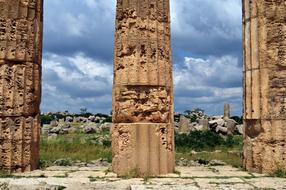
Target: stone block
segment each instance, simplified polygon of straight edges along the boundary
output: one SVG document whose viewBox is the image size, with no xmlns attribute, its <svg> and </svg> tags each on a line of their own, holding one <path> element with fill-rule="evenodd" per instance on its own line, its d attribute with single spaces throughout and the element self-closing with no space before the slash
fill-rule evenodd
<svg viewBox="0 0 286 190">
<path fill-rule="evenodd" d="M 135 174 L 139 176 L 155 176 L 162 175 L 174 172 L 174 145 L 173 126 L 170 124 L 140 123 L 122 123 L 120 124 L 114 124 L 112 128 L 112 135 L 113 143 L 112 141 L 113 155 L 113 171 L 119 175 L 119 176 L 130 175 L 130 173 Z"/>
</svg>

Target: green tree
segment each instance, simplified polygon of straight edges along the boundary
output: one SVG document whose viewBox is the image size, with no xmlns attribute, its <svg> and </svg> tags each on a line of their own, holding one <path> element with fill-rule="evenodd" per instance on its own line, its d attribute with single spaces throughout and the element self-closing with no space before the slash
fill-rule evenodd
<svg viewBox="0 0 286 190">
<path fill-rule="evenodd" d="M 80 108 L 80 114 L 83 115 L 87 113 L 87 108 Z"/>
<path fill-rule="evenodd" d="M 204 113 L 204 110 L 200 108 L 196 108 L 192 110 L 194 111 L 192 112 L 200 112 Z"/>
<path fill-rule="evenodd" d="M 189 115 L 193 112 L 190 110 L 185 110 L 183 113 L 187 115 Z"/>
<path fill-rule="evenodd" d="M 40 117 L 41 121 L 41 125 L 46 124 L 51 124 L 49 123 L 55 119 L 55 116 L 53 115 L 41 115 Z"/>
</svg>

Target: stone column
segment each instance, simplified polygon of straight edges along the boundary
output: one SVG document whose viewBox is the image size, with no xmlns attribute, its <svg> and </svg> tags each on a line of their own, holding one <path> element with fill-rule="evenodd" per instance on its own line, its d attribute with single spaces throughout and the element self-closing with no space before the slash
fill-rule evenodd
<svg viewBox="0 0 286 190">
<path fill-rule="evenodd" d="M 39 108 L 41 96 L 41 61 L 42 39 L 42 8 L 43 4 L 42 0 L 1 0 L 0 3 L 0 169 L 10 171 L 29 171 L 37 168 L 39 156 Z"/>
<path fill-rule="evenodd" d="M 224 105 L 224 119 L 229 119 L 230 117 L 230 104 L 226 103 Z"/>
<path fill-rule="evenodd" d="M 179 133 L 186 134 L 190 133 L 191 128 L 190 128 L 189 124 L 190 126 L 190 119 L 189 119 L 183 115 L 180 116 L 179 127 Z"/>
<path fill-rule="evenodd" d="M 272 172 L 278 169 L 282 169 L 286 170 L 286 101 L 286 5 L 284 0 L 269 1 L 267 0 L 243 0 L 244 49 L 244 122 L 245 128 L 244 151 L 244 167 L 250 171 L 266 173 Z"/>
<path fill-rule="evenodd" d="M 206 131 L 210 129 L 209 126 L 209 120 L 207 119 L 199 119 L 198 121 L 200 126 L 202 126 L 203 130 Z"/>
<path fill-rule="evenodd" d="M 174 171 L 174 152 L 173 119 L 173 92 L 172 69 L 170 38 L 170 17 L 169 0 L 117 0 L 116 33 L 114 71 L 113 102 L 113 128 L 112 135 L 113 157 L 113 171 L 119 175 L 135 174 L 141 176 L 155 176 L 161 174 L 165 174 Z"/>
</svg>

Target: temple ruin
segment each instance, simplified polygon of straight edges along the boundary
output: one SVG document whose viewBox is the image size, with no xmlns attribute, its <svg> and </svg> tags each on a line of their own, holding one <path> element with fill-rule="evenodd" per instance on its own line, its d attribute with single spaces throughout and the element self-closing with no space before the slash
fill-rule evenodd
<svg viewBox="0 0 286 190">
<path fill-rule="evenodd" d="M 42 14 L 43 4 L 42 0 L 33 0 L 29 1 L 23 0 L 1 0 L 0 3 L 0 169 L 11 171 L 17 171 L 22 172 L 36 169 L 38 165 L 39 155 L 39 108 L 41 96 L 41 63 L 42 41 Z"/>
<path fill-rule="evenodd" d="M 173 96 L 172 63 L 170 40 L 170 15 L 169 0 L 155 0 L 151 1 L 141 0 L 117 0 L 115 50 L 114 71 L 113 104 L 113 126 L 112 137 L 113 159 L 113 171 L 120 175 L 125 175 L 134 170 L 140 176 L 153 176 L 170 173 L 174 171 L 174 153 L 173 108 Z"/>
<path fill-rule="evenodd" d="M 113 171 L 121 176 L 134 172 L 139 176 L 155 176 L 173 172 L 175 164 L 174 160 L 173 97 L 172 61 L 170 42 L 170 9 L 169 0 L 117 0 L 114 70 L 112 143 L 113 151 Z M 243 0 L 244 72 L 244 157 L 243 161 L 246 169 L 253 172 L 268 173 L 278 169 L 286 169 L 286 92 L 286 7 L 285 0 Z M 36 169 L 39 161 L 39 109 L 41 97 L 41 66 L 42 44 L 43 0 L 0 0 L 0 170 L 24 172 Z M 225 117 L 229 118 L 229 106 L 225 105 Z"/>
<path fill-rule="evenodd" d="M 245 129 L 244 150 L 244 166 L 249 171 L 267 173 L 272 172 L 278 169 L 286 169 L 286 135 L 285 131 L 286 127 L 286 43 L 286 7 L 285 0 L 277 0 L 273 1 L 263 0 L 244 0 L 243 3 L 244 51 L 244 120 Z"/>
</svg>

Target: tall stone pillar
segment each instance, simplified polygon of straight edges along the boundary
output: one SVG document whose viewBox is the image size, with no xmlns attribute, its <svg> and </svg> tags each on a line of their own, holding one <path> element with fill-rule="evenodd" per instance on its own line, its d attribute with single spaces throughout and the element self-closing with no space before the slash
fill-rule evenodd
<svg viewBox="0 0 286 190">
<path fill-rule="evenodd" d="M 172 69 L 170 38 L 170 17 L 169 0 L 117 0 L 116 32 L 114 72 L 113 101 L 113 129 L 112 133 L 113 159 L 113 171 L 120 175 L 125 175 L 129 173 L 135 173 L 141 176 L 155 176 L 161 174 L 165 174 L 174 171 L 174 152 L 173 119 L 173 92 Z"/>
<path fill-rule="evenodd" d="M 229 119 L 230 117 L 230 104 L 226 103 L 224 105 L 224 119 Z"/>
<path fill-rule="evenodd" d="M 267 173 L 275 171 L 277 169 L 282 169 L 286 170 L 286 86 L 286 5 L 284 0 L 269 1 L 267 0 L 244 0 L 243 3 L 244 49 L 244 122 L 245 128 L 244 151 L 244 165 L 247 170 L 257 172 Z"/>
<path fill-rule="evenodd" d="M 42 9 L 43 4 L 42 0 L 0 0 L 0 169 L 10 171 L 29 171 L 37 168 L 39 156 L 39 107 L 41 95 L 41 61 L 42 39 Z"/>
</svg>

